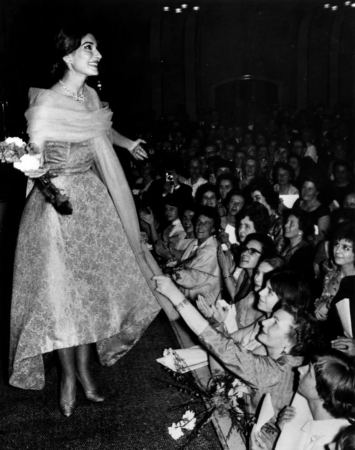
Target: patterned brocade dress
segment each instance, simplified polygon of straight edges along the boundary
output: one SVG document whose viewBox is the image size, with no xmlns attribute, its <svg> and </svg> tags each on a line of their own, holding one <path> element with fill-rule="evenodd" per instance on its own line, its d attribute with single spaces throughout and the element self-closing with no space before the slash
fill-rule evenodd
<svg viewBox="0 0 355 450">
<path fill-rule="evenodd" d="M 44 153 L 45 167 L 57 175 L 52 181 L 69 196 L 73 207 L 73 215 L 60 215 L 48 201 L 35 184 L 28 198 L 21 221 L 15 259 L 14 282 L 11 318 L 10 384 L 27 389 L 41 389 L 44 385 L 43 354 L 58 349 L 96 342 L 100 360 L 103 365 L 111 365 L 131 348 L 160 309 L 137 260 L 114 203 L 106 187 L 92 169 L 97 153 L 96 140 L 92 138 L 79 142 L 46 140 Z M 131 210 L 133 227 L 134 212 Z"/>
</svg>

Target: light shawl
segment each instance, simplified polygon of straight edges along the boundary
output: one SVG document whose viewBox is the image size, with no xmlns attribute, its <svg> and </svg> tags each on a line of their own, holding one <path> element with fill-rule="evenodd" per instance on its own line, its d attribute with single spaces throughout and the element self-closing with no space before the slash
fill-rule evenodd
<svg viewBox="0 0 355 450">
<path fill-rule="evenodd" d="M 176 320 L 179 316 L 171 304 L 166 298 L 155 291 L 155 282 L 151 280 L 154 275 L 161 275 L 160 269 L 147 247 L 141 240 L 137 214 L 131 191 L 120 163 L 116 155 L 111 142 L 112 113 L 108 106 L 103 106 L 93 88 L 86 87 L 89 98 L 95 107 L 94 111 L 87 111 L 81 102 L 76 102 L 71 98 L 51 90 L 31 88 L 29 94 L 30 105 L 25 114 L 28 124 L 27 131 L 30 137 L 30 141 L 36 143 L 45 143 L 45 141 L 52 141 L 81 142 L 93 139 L 93 146 L 95 154 L 95 164 L 93 168 L 101 180 L 105 184 L 112 199 L 136 259 L 151 291 L 160 305 L 164 309 L 170 320 Z M 147 296 L 151 294 L 147 288 Z"/>
</svg>

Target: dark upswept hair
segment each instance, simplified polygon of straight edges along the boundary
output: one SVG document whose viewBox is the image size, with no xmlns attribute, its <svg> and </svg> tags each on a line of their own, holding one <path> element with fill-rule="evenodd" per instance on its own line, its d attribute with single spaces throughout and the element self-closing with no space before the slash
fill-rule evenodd
<svg viewBox="0 0 355 450">
<path fill-rule="evenodd" d="M 89 25 L 84 23 L 81 27 L 78 21 L 73 24 L 68 24 L 60 30 L 58 34 L 55 36 L 54 41 L 55 54 L 51 72 L 53 77 L 57 79 L 61 79 L 67 69 L 67 66 L 64 61 L 63 58 L 79 48 L 83 37 L 92 32 L 88 29 Z"/>
<path fill-rule="evenodd" d="M 233 188 L 235 188 L 238 184 L 238 182 L 234 175 L 231 173 L 223 173 L 219 175 L 216 182 L 217 189 L 219 189 L 220 182 L 224 180 L 227 180 L 231 182 Z M 225 165 L 220 166 L 222 167 L 229 167 L 230 165 L 227 161 L 227 164 Z"/>
<path fill-rule="evenodd" d="M 210 191 L 216 194 L 217 199 L 219 198 L 219 194 L 218 190 L 216 186 L 210 183 L 204 183 L 203 185 L 199 186 L 196 192 L 195 199 L 197 205 L 201 205 L 203 195 L 207 192 Z"/>
<path fill-rule="evenodd" d="M 265 257 L 264 259 L 264 257 L 259 260 L 259 265 L 262 263 L 266 263 L 270 265 L 273 269 L 273 271 L 268 273 L 270 273 L 270 277 L 276 271 L 280 271 L 284 269 L 286 265 L 286 263 L 285 259 L 278 255 L 279 256 Z M 268 275 L 266 272 L 265 277 Z"/>
<path fill-rule="evenodd" d="M 238 219 L 237 228 L 239 228 L 240 222 L 242 220 L 246 217 L 249 217 L 250 221 L 253 222 L 255 229 L 257 233 L 267 233 L 269 228 L 270 223 L 269 212 L 265 206 L 258 202 L 253 202 L 252 204 L 240 211 Z"/>
<path fill-rule="evenodd" d="M 312 236 L 314 232 L 314 226 L 312 221 L 309 215 L 301 210 L 302 209 L 296 210 L 298 209 L 290 209 L 285 216 L 285 223 L 287 222 L 288 218 L 292 215 L 296 217 L 298 221 L 299 227 L 300 230 L 303 231 L 303 238 L 305 239 L 310 236 Z"/>
<path fill-rule="evenodd" d="M 215 235 L 217 234 L 220 228 L 220 217 L 218 213 L 217 209 L 209 206 L 204 206 L 200 205 L 202 206 L 198 206 L 198 208 L 193 219 L 195 225 L 199 216 L 203 215 L 211 219 L 213 219 L 214 223 L 214 227 L 215 231 L 211 234 Z"/>
<path fill-rule="evenodd" d="M 350 221 L 343 224 L 340 224 L 335 230 L 333 234 L 333 245 L 337 242 L 342 239 L 349 241 L 353 244 L 354 247 L 355 243 L 355 223 L 354 221 Z M 355 253 L 355 249 L 353 249 L 354 254 Z"/>
<path fill-rule="evenodd" d="M 273 272 L 269 280 L 271 287 L 279 299 L 279 302 L 275 305 L 274 310 L 285 306 L 295 307 L 304 311 L 308 309 L 310 301 L 310 291 L 309 286 L 300 275 L 292 271 L 283 271 Z"/>
<path fill-rule="evenodd" d="M 279 205 L 279 196 L 277 192 L 276 193 L 273 187 L 267 180 L 263 179 L 257 179 L 246 189 L 250 192 L 250 196 L 254 191 L 259 191 L 265 199 L 267 203 L 273 210 L 277 210 Z"/>
<path fill-rule="evenodd" d="M 319 396 L 324 401 L 323 408 L 327 411 L 335 418 L 344 418 L 350 420 L 355 420 L 355 369 L 353 360 L 343 353 L 334 349 L 329 350 L 317 353 L 310 357 L 310 361 L 314 366 L 316 382 L 316 388 Z"/>
</svg>

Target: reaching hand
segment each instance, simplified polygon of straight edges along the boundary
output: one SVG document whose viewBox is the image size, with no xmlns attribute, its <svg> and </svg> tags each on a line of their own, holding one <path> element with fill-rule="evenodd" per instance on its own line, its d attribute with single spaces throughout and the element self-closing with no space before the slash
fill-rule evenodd
<svg viewBox="0 0 355 450">
<path fill-rule="evenodd" d="M 139 139 L 133 142 L 131 150 L 129 150 L 132 154 L 134 158 L 138 160 L 142 160 L 148 158 L 148 156 L 146 152 L 140 145 L 140 143 L 145 143 L 147 142 L 141 139 Z"/>
<path fill-rule="evenodd" d="M 230 257 L 226 255 L 221 246 L 218 246 L 217 257 L 218 257 L 218 261 L 224 276 L 227 276 L 231 274 L 233 269 L 232 262 Z"/>
<path fill-rule="evenodd" d="M 159 275 L 152 278 L 156 283 L 156 291 L 160 293 L 166 297 L 175 305 L 179 304 L 184 298 L 184 296 L 174 283 L 168 276 Z"/>
<path fill-rule="evenodd" d="M 292 406 L 285 406 L 280 412 L 278 418 L 277 424 L 280 430 L 282 430 L 285 424 L 291 421 L 292 421 L 296 414 L 296 408 Z"/>
<path fill-rule="evenodd" d="M 141 210 L 139 213 L 140 218 L 144 221 L 150 225 L 152 225 L 154 222 L 154 216 L 150 208 L 146 208 L 148 209 L 146 210 L 150 212 L 146 212 Z"/>
<path fill-rule="evenodd" d="M 355 356 L 355 340 L 350 337 L 347 333 L 345 333 L 347 337 L 339 337 L 331 342 L 332 347 L 343 352 L 349 356 Z"/>
<path fill-rule="evenodd" d="M 221 304 L 217 301 L 215 304 L 215 297 L 210 293 L 204 296 L 200 295 L 198 297 L 197 304 L 198 308 L 203 315 L 206 319 L 212 318 L 216 320 L 216 322 L 220 323 L 224 321 L 228 314 L 228 310 L 225 310 Z"/>
</svg>

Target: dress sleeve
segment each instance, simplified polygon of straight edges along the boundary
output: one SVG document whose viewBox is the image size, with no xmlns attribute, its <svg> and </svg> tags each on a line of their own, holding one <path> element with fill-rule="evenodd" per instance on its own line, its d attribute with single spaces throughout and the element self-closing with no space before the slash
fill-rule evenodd
<svg viewBox="0 0 355 450">
<path fill-rule="evenodd" d="M 251 351 L 245 349 L 239 344 L 234 342 L 233 339 L 225 336 L 216 330 L 209 326 L 199 335 L 199 339 L 218 360 L 221 361 L 226 368 L 253 388 L 259 389 L 259 387 L 272 386 L 278 383 L 285 369 L 280 363 L 267 356 L 254 355 Z"/>
</svg>

